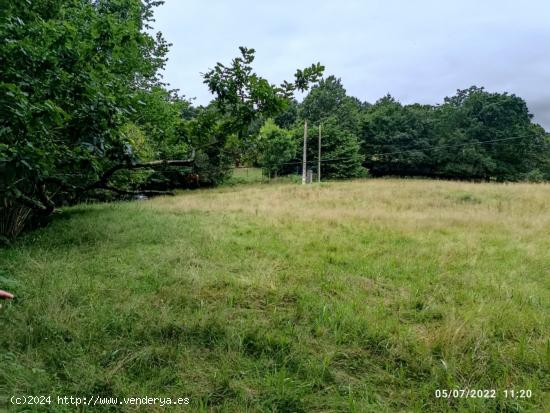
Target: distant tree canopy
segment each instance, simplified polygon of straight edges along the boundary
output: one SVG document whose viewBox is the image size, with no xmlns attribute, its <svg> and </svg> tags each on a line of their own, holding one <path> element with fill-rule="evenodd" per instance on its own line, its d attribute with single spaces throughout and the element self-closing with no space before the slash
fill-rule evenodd
<svg viewBox="0 0 550 413">
<path fill-rule="evenodd" d="M 300 115 L 302 119 L 306 119 L 314 125 L 322 123 L 329 118 L 333 118 L 340 126 L 350 133 L 358 134 L 360 130 L 361 116 L 361 103 L 355 98 L 348 96 L 340 80 L 333 76 L 321 80 L 318 85 L 314 86 L 310 92 L 304 99 L 300 107 Z"/>
<path fill-rule="evenodd" d="M 442 105 L 403 105 L 389 94 L 373 104 L 363 103 L 347 94 L 339 79 L 330 76 L 319 82 L 293 111 L 286 113 L 279 124 L 294 130 L 295 140 L 301 145 L 304 119 L 309 122 L 308 167 L 316 170 L 318 148 L 316 135 L 319 125 L 325 126 L 322 142 L 322 175 L 328 178 L 350 178 L 364 175 L 366 169 L 373 175 L 418 176 L 447 178 L 506 181 L 550 179 L 550 138 L 543 128 L 533 123 L 525 101 L 519 97 L 509 93 L 491 93 L 477 87 L 457 91 L 456 95 L 445 99 Z M 301 154 L 296 154 L 294 161 L 299 164 Z M 287 172 L 295 171 L 296 167 L 286 168 Z M 295 122 L 289 126 L 289 118 Z"/>
<path fill-rule="evenodd" d="M 459 90 L 455 96 L 446 98 L 441 106 L 413 105 L 404 106 L 389 96 L 381 99 L 367 110 L 364 118 L 361 144 L 366 158 L 365 164 L 374 175 L 402 175 L 435 176 L 457 179 L 508 180 L 528 179 L 534 173 L 550 178 L 549 171 L 542 160 L 548 157 L 549 152 L 547 135 L 541 127 L 532 123 L 525 101 L 517 96 L 504 93 L 489 93 L 482 88 L 472 87 L 465 90 Z"/>
<path fill-rule="evenodd" d="M 372 175 L 429 175 L 435 163 L 431 155 L 432 141 L 433 107 L 418 105 L 403 106 L 392 97 L 388 95 L 380 99 L 365 112 L 362 121 L 361 143 L 362 151 L 365 156 L 365 165 Z"/>
<path fill-rule="evenodd" d="M 318 133 L 320 124 L 322 131 L 321 154 L 322 161 L 322 176 L 328 179 L 340 179 L 366 176 L 366 170 L 363 166 L 364 156 L 361 152 L 358 135 L 361 129 L 362 107 L 361 103 L 355 98 L 348 96 L 340 80 L 333 76 L 329 76 L 313 87 L 302 103 L 297 105 L 296 116 L 293 128 L 293 134 L 300 148 L 303 143 L 303 126 L 306 119 L 309 125 L 308 134 L 308 167 L 317 170 L 318 148 Z M 294 165 L 299 164 L 302 154 L 296 154 Z M 283 168 L 289 171 L 296 170 L 296 166 Z"/>
</svg>

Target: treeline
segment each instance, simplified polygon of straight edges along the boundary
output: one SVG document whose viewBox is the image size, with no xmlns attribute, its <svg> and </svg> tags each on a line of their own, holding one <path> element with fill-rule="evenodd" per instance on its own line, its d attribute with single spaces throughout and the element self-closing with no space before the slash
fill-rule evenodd
<svg viewBox="0 0 550 413">
<path fill-rule="evenodd" d="M 525 101 L 517 96 L 505 93 L 490 93 L 478 87 L 458 91 L 456 95 L 446 98 L 442 104 L 433 106 L 416 104 L 404 105 L 388 95 L 373 104 L 365 103 L 347 95 L 339 79 L 331 76 L 319 81 L 301 103 L 295 102 L 282 114 L 274 119 L 278 132 L 278 147 L 265 144 L 267 137 L 276 135 L 274 126 L 270 121 L 258 133 L 261 143 L 256 161 L 271 174 L 283 174 L 296 171 L 300 166 L 303 137 L 303 123 L 307 119 L 309 125 L 308 148 L 309 167 L 315 170 L 318 156 L 317 135 L 320 124 L 322 129 L 322 174 L 328 178 L 348 178 L 364 176 L 367 172 L 372 175 L 418 176 L 454 179 L 508 181 L 528 180 L 537 181 L 550 179 L 550 137 L 541 126 L 533 123 Z M 284 148 L 280 136 L 293 136 Z M 271 152 L 266 155 L 261 153 L 267 149 Z"/>
<path fill-rule="evenodd" d="M 489 93 L 477 87 L 462 91 L 439 106 L 402 105 L 388 95 L 372 105 L 347 95 L 340 81 L 332 76 L 322 79 L 324 67 L 317 63 L 296 72 L 293 79 L 276 86 L 253 71 L 254 49 L 240 48 L 240 55 L 227 64 L 218 63 L 204 74 L 204 82 L 214 97 L 210 104 L 197 107 L 164 84 L 159 73 L 165 65 L 169 45 L 159 33 L 152 35 L 154 0 L 43 0 L 6 2 L 0 10 L 0 160 L 0 240 L 14 238 L 24 227 L 44 223 L 60 206 L 91 200 L 162 194 L 173 189 L 217 185 L 229 177 L 235 164 L 259 165 L 273 175 L 293 172 L 300 163 L 304 121 L 309 121 L 309 159 L 316 164 L 318 126 L 322 127 L 323 176 L 336 179 L 375 175 L 416 175 L 464 179 L 535 180 L 550 179 L 549 137 L 540 126 L 533 124 L 525 102 L 515 95 Z M 294 92 L 311 90 L 300 104 L 294 98 Z"/>
</svg>

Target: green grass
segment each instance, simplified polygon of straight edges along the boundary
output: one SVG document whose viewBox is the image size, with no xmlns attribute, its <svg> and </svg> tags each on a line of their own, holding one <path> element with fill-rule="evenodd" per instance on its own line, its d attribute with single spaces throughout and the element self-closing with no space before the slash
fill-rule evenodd
<svg viewBox="0 0 550 413">
<path fill-rule="evenodd" d="M 261 168 L 245 167 L 240 168 L 234 168 L 233 173 L 227 183 L 228 185 L 245 184 L 267 182 L 269 177 L 264 177 L 263 173 Z"/>
<path fill-rule="evenodd" d="M 197 191 L 142 202 L 83 205 L 65 210 L 47 227 L 27 234 L 11 247 L 0 250 L 0 287 L 15 293 L 18 299 L 0 309 L 0 395 L 146 396 L 190 397 L 191 405 L 185 408 L 152 406 L 93 407 L 88 411 L 297 412 L 549 412 L 550 364 L 550 186 L 530 184 L 499 185 L 410 180 L 367 180 L 318 185 L 249 185 Z M 497 389 L 497 399 L 438 399 L 433 396 L 436 389 Z M 9 407 L 14 411 L 73 412 L 75 406 Z M 532 389 L 533 398 L 517 400 L 503 398 L 503 389 Z"/>
<path fill-rule="evenodd" d="M 277 177 L 271 177 L 265 174 L 264 173 L 261 168 L 247 167 L 240 167 L 238 168 L 234 168 L 231 177 L 223 183 L 222 187 L 250 184 L 259 184 L 261 183 L 266 184 L 301 183 L 301 175 L 293 174 L 295 175 L 288 175 Z"/>
</svg>

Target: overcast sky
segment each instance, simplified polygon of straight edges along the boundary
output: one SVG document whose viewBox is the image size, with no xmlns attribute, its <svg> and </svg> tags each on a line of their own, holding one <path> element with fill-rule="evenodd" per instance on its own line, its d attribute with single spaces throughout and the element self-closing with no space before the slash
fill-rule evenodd
<svg viewBox="0 0 550 413">
<path fill-rule="evenodd" d="M 206 104 L 212 98 L 199 75 L 220 62 L 227 63 L 238 54 L 238 45 L 256 48 L 255 69 L 274 84 L 292 78 L 295 70 L 318 61 L 326 66 L 325 75 L 333 74 L 341 78 L 349 94 L 373 103 L 388 92 L 404 103 L 438 103 L 458 90 L 473 85 L 484 86 L 490 91 L 515 93 L 525 99 L 537 122 L 550 131 L 550 0 L 277 0 L 262 1 L 242 0 L 166 0 L 165 4 L 156 10 L 156 27 L 172 45 L 164 79 L 188 97 L 196 97 L 197 104 Z"/>
</svg>

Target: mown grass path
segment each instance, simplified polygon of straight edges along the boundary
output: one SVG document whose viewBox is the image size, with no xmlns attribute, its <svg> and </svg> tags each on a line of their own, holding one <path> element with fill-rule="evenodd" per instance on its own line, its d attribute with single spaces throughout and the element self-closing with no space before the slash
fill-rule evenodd
<svg viewBox="0 0 550 413">
<path fill-rule="evenodd" d="M 0 287 L 16 293 L 17 300 L 0 309 L 0 394 L 191 397 L 191 407 L 132 406 L 95 407 L 85 411 L 347 412 L 550 411 L 550 185 L 480 184 L 417 180 L 368 180 L 315 185 L 252 185 L 191 192 L 143 202 L 85 205 L 68 209 L 48 227 L 28 234 L 14 245 L 0 250 Z M 497 389 L 496 399 L 438 399 L 433 396 L 436 389 Z M 70 412 L 75 406 L 12 407 L 13 411 Z M 504 389 L 532 389 L 531 399 L 505 399 Z"/>
</svg>

